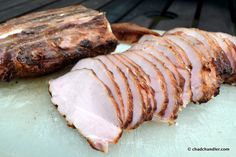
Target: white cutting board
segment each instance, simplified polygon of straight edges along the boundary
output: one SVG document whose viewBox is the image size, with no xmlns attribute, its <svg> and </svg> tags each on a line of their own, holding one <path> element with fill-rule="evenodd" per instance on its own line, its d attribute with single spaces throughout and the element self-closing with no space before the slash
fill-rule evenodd
<svg viewBox="0 0 236 157">
<path fill-rule="evenodd" d="M 107 154 L 96 151 L 91 148 L 86 141 L 76 130 L 69 128 L 64 120 L 59 114 L 54 106 L 50 103 L 50 96 L 48 92 L 48 81 L 65 73 L 68 70 L 64 70 L 54 74 L 38 78 L 30 79 L 21 79 L 12 81 L 8 83 L 0 83 L 0 157 L 85 157 L 100 156 L 123 157 L 127 156 L 132 157 L 162 157 L 169 156 L 180 157 L 184 156 L 209 157 L 224 157 L 222 156 L 232 157 L 236 156 L 236 86 L 222 85 L 219 95 L 207 103 L 200 105 L 191 104 L 179 114 L 177 125 L 168 126 L 167 124 L 152 122 L 148 122 L 142 125 L 138 129 L 129 132 L 125 132 L 117 145 L 112 145 Z M 207 147 L 206 148 L 218 147 L 221 148 L 229 148 L 229 151 L 188 151 L 188 147 L 193 148 Z M 118 46 L 118 51 L 126 49 L 127 45 L 122 44 Z"/>
</svg>

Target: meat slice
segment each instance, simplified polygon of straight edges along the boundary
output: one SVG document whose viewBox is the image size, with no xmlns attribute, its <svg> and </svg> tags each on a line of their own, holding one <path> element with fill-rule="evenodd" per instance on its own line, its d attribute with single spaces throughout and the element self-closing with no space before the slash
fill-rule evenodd
<svg viewBox="0 0 236 157">
<path fill-rule="evenodd" d="M 53 72 L 68 65 L 76 62 L 80 59 L 86 57 L 91 57 L 112 52 L 115 48 L 117 44 L 117 41 L 111 30 L 110 26 L 104 14 L 94 10 L 86 8 L 80 5 L 73 6 L 34 13 L 23 16 L 9 21 L 0 25 L 0 80 L 10 80 L 16 77 L 29 77 L 38 76 Z"/>
<path fill-rule="evenodd" d="M 230 62 L 232 68 L 232 72 L 234 73 L 236 69 L 236 63 L 234 59 L 234 54 L 232 53 L 234 53 L 232 49 L 231 51 L 231 49 L 228 43 L 227 44 L 227 39 L 221 38 L 221 37 L 214 33 L 209 33 L 209 36 L 217 41 L 218 45 L 222 48 L 223 52 L 225 53 L 228 58 L 228 59 Z"/>
<path fill-rule="evenodd" d="M 201 44 L 203 44 L 207 50 L 207 52 L 205 51 L 201 52 L 205 54 L 202 55 L 208 55 L 207 58 L 210 59 L 214 59 L 214 63 L 216 64 L 217 72 L 221 75 L 226 75 L 230 74 L 230 69 L 231 71 L 230 64 L 230 63 L 227 57 L 223 52 L 222 54 L 222 49 L 216 43 L 216 41 L 209 37 L 208 33 L 197 29 L 179 28 L 175 28 L 165 33 L 168 34 L 175 34 L 184 35 L 182 34 L 188 35 L 193 37 L 191 40 L 194 38 L 198 40 L 198 43 L 201 42 Z M 196 47 L 198 44 L 197 45 L 195 43 Z M 211 56 L 211 58 L 208 57 Z"/>
<path fill-rule="evenodd" d="M 227 45 L 229 50 L 230 50 L 231 53 L 235 64 L 236 62 L 236 41 L 235 37 L 228 35 L 227 35 L 223 33 L 211 33 L 214 34 L 219 37 L 222 38 Z M 234 68 L 233 70 L 234 74 L 236 71 L 235 67 L 232 68 Z"/>
<path fill-rule="evenodd" d="M 154 91 L 152 87 L 150 85 L 150 79 L 148 75 L 145 72 L 140 65 L 137 64 L 133 61 L 121 54 L 116 54 L 116 56 L 119 60 L 130 68 L 137 77 L 139 81 L 140 84 L 144 90 L 142 90 L 143 92 L 143 96 L 146 107 L 146 116 L 147 114 L 146 120 L 151 120 L 153 115 L 154 109 L 156 105 L 155 102 L 156 104 L 154 97 Z M 127 52 L 126 50 L 125 53 Z"/>
<path fill-rule="evenodd" d="M 159 70 L 163 75 L 166 83 L 168 98 L 168 103 L 167 108 L 160 111 L 162 113 L 157 113 L 157 115 L 162 115 L 161 118 L 162 121 L 173 123 L 174 121 L 177 117 L 177 113 L 179 109 L 179 106 L 182 106 L 181 91 L 180 87 L 179 87 L 177 82 L 172 72 L 164 65 L 166 65 L 163 61 L 162 63 L 164 56 L 162 59 L 162 61 L 161 61 L 159 56 L 162 56 L 152 52 L 154 51 L 148 51 L 147 49 L 143 49 L 139 51 L 136 49 L 133 53 L 138 54 L 144 57 L 149 61 L 153 63 Z M 169 67 L 171 67 L 170 64 Z"/>
<path fill-rule="evenodd" d="M 107 55 L 108 58 L 112 61 L 114 65 L 118 66 L 125 75 L 127 78 L 129 86 L 131 90 L 133 101 L 132 112 L 133 114 L 131 123 L 130 123 L 126 129 L 133 129 L 137 127 L 145 120 L 146 116 L 146 106 L 144 101 L 143 94 L 145 92 L 142 88 L 137 78 L 131 69 L 123 63 L 116 57 L 113 55 Z"/>
<path fill-rule="evenodd" d="M 141 44 L 137 44 L 133 45 L 131 49 L 136 51 L 138 50 L 150 53 L 163 62 L 168 69 L 174 74 L 175 79 L 180 80 L 180 74 L 181 74 L 185 81 L 184 82 L 183 93 L 181 97 L 183 100 L 183 106 L 185 106 L 190 102 L 192 95 L 192 93 L 190 87 L 190 76 L 189 71 L 188 71 L 184 69 L 177 69 L 175 65 L 171 62 L 169 58 L 162 53 L 157 49 L 156 49 L 149 44 L 149 41 L 145 41 Z M 182 86 L 180 82 L 181 81 L 177 81 L 178 85 L 181 86 Z"/>
<path fill-rule="evenodd" d="M 133 109 L 133 100 L 131 90 L 129 86 L 127 78 L 123 72 L 122 72 L 120 68 L 115 65 L 114 64 L 108 57 L 104 56 L 97 56 L 96 58 L 98 59 L 106 65 L 109 70 L 110 71 L 111 71 L 114 77 L 114 79 L 118 86 L 119 86 L 122 98 L 124 107 L 121 111 L 122 111 L 124 117 L 123 118 L 123 127 L 126 128 L 127 128 L 128 124 L 132 121 Z"/>
<path fill-rule="evenodd" d="M 97 76 L 110 90 L 113 97 L 114 97 L 117 110 L 118 116 L 121 122 L 124 119 L 122 114 L 124 113 L 123 110 L 124 108 L 120 89 L 116 82 L 115 83 L 114 78 L 111 72 L 107 69 L 106 65 L 101 62 L 100 60 L 89 58 L 79 61 L 72 69 L 72 71 L 82 69 L 91 69 Z"/>
<path fill-rule="evenodd" d="M 192 69 L 191 72 L 191 89 L 193 94 L 192 98 L 193 102 L 198 102 L 200 103 L 205 102 L 209 100 L 219 92 L 219 84 L 218 79 L 216 75 L 214 64 L 206 60 L 200 52 L 190 44 L 185 39 L 178 35 L 166 35 L 165 38 L 175 43 L 175 44 L 180 46 L 184 51 L 188 57 L 191 62 Z"/>
<path fill-rule="evenodd" d="M 218 34 L 216 35 L 224 39 L 228 39 L 225 41 L 228 41 L 228 45 L 231 46 L 231 50 L 234 49 L 234 53 L 233 57 L 234 55 L 234 60 L 236 60 L 236 55 L 235 57 L 236 52 L 235 54 L 236 48 L 236 37 L 234 36 L 229 35 L 229 34 L 217 32 L 216 34 Z M 234 69 L 230 76 L 226 76 L 224 81 L 227 83 L 234 84 L 236 84 L 236 69 Z"/>
<path fill-rule="evenodd" d="M 165 110 L 162 110 L 162 115 L 160 119 L 165 122 L 173 123 L 177 117 L 178 116 L 177 114 L 179 110 L 179 107 L 182 106 L 182 102 L 180 94 L 181 94 L 177 82 L 174 77 L 173 73 L 165 66 L 163 62 L 162 62 L 152 54 L 148 52 L 145 52 L 141 53 L 134 53 L 142 56 L 154 64 L 160 71 L 164 77 L 166 83 L 168 98 L 168 102 L 167 106 Z"/>
<path fill-rule="evenodd" d="M 182 55 L 181 52 L 177 51 L 176 48 L 171 45 L 168 41 L 163 38 L 149 35 L 149 36 L 144 38 L 147 40 L 142 39 L 138 42 L 145 46 L 151 46 L 157 50 L 155 51 L 158 51 L 165 55 L 165 56 L 169 58 L 169 60 L 174 64 L 172 65 L 176 67 L 175 77 L 177 80 L 179 85 L 182 89 L 183 91 L 183 96 L 182 94 L 183 100 L 183 105 L 185 106 L 190 102 L 191 98 L 191 92 L 189 84 L 191 82 L 187 82 L 185 81 L 189 81 L 190 75 L 189 69 L 187 64 L 186 66 L 182 59 L 183 58 L 181 57 L 186 55 Z"/>
<path fill-rule="evenodd" d="M 162 52 L 157 49 L 156 49 L 151 45 L 149 41 L 146 41 L 141 44 L 136 44 L 131 47 L 130 50 L 136 51 L 137 50 L 145 51 L 147 50 L 151 52 L 149 53 L 155 54 L 158 59 L 162 60 L 171 71 L 174 75 L 174 76 L 177 81 L 178 85 L 182 84 L 180 82 L 180 77 L 181 77 L 176 67 L 167 56 L 165 56 Z"/>
<path fill-rule="evenodd" d="M 174 51 L 173 51 L 171 46 L 160 37 L 157 37 L 153 36 L 152 39 L 146 41 L 149 41 L 147 42 L 138 42 L 144 45 L 149 45 L 156 49 L 161 53 L 167 57 L 176 67 L 177 68 L 185 69 L 186 68 L 185 65 L 182 60 L 180 55 Z M 178 82 L 179 86 L 183 87 L 182 86 L 184 85 L 184 81 L 182 76 L 181 76 L 177 70 L 176 71 L 176 79 Z"/>
<path fill-rule="evenodd" d="M 167 106 L 168 100 L 167 94 L 166 83 L 164 79 L 164 77 L 160 71 L 154 64 L 143 57 L 135 53 L 138 53 L 135 51 L 127 51 L 124 53 L 121 54 L 125 56 L 128 58 L 133 61 L 137 64 L 141 66 L 145 73 L 149 76 L 150 80 L 150 85 L 154 91 L 155 105 L 153 108 L 154 117 L 155 116 L 161 117 Z M 142 53 L 141 51 L 140 53 Z"/>
<path fill-rule="evenodd" d="M 57 106 L 60 113 L 64 115 L 69 124 L 74 126 L 89 142 L 92 147 L 100 151 L 107 152 L 108 148 L 108 144 L 112 143 L 116 143 L 121 136 L 122 132 L 121 125 L 116 113 L 117 111 L 115 107 L 115 100 L 110 96 L 110 92 L 108 88 L 100 81 L 92 70 L 83 69 L 81 70 L 76 70 L 68 73 L 56 79 L 49 82 L 49 90 L 52 96 L 51 101 Z"/>
</svg>

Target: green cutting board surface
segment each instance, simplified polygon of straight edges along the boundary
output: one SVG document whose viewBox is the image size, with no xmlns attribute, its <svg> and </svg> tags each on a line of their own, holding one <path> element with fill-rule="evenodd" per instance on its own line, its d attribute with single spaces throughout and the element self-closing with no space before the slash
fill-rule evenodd
<svg viewBox="0 0 236 157">
<path fill-rule="evenodd" d="M 236 157 L 236 86 L 222 85 L 220 89 L 220 94 L 208 102 L 200 105 L 190 104 L 183 111 L 179 113 L 179 117 L 176 125 L 169 126 L 166 124 L 158 122 L 147 122 L 135 130 L 123 133 L 122 137 L 118 144 L 109 146 L 109 152 L 105 154 L 94 150 L 89 146 L 84 138 L 74 129 L 68 128 L 65 121 L 60 115 L 50 101 L 50 96 L 48 92 L 48 81 L 64 74 L 67 70 L 63 70 L 54 74 L 32 79 L 21 79 L 12 81 L 7 83 L 2 81 L 0 84 L 0 157 L 91 157 L 95 156 L 104 157 L 123 157 L 127 156 L 132 157 L 163 157 L 167 156 L 182 157 L 194 156 L 199 157 Z M 191 151 L 192 148 L 229 148 L 229 151 Z M 122 44 L 118 46 L 118 51 L 126 49 L 127 45 Z"/>
</svg>

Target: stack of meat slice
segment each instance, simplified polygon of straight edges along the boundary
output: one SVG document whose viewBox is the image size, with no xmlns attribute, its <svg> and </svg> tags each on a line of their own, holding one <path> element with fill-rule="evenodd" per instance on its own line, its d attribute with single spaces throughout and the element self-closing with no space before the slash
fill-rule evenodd
<svg viewBox="0 0 236 157">
<path fill-rule="evenodd" d="M 221 33 L 212 33 L 203 31 L 196 29 L 176 28 L 165 33 L 164 36 L 145 35 L 135 44 L 125 52 L 100 56 L 93 58 L 84 59 L 78 62 L 70 72 L 59 78 L 51 81 L 49 89 L 52 96 L 52 102 L 57 105 L 60 113 L 64 115 L 69 124 L 78 129 L 81 133 L 89 142 L 92 147 L 98 150 L 107 152 L 109 143 L 116 143 L 121 136 L 123 130 L 129 130 L 137 127 L 144 122 L 155 119 L 170 123 L 174 123 L 178 115 L 178 111 L 184 107 L 190 102 L 199 103 L 206 102 L 219 93 L 219 87 L 222 82 L 232 83 L 236 83 L 236 41 L 235 37 Z"/>
</svg>

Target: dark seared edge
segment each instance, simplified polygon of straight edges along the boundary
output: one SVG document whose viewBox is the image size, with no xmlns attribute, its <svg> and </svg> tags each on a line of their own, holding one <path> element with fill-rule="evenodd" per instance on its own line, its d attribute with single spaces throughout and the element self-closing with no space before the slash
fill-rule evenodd
<svg viewBox="0 0 236 157">
<path fill-rule="evenodd" d="M 108 21 L 106 19 L 104 14 L 82 7 L 78 6 L 77 9 L 73 6 L 72 8 L 68 7 L 65 10 L 61 9 L 54 9 L 55 11 L 50 10 L 31 14 L 36 17 L 35 19 L 28 15 L 18 18 L 25 22 L 24 24 L 15 19 L 0 25 L 0 33 L 3 34 L 15 29 L 19 28 L 23 30 L 16 34 L 10 35 L 5 38 L 0 39 L 0 80 L 8 81 L 16 77 L 29 77 L 42 75 L 53 72 L 75 62 L 84 57 L 93 57 L 102 54 L 106 54 L 114 51 L 117 44 L 117 40 L 110 30 Z M 19 27 L 15 27 L 15 23 Z M 66 10 L 70 10 L 67 13 Z M 58 16 L 59 12 L 61 16 Z"/>
</svg>

